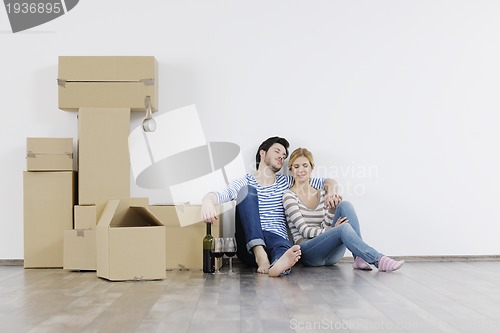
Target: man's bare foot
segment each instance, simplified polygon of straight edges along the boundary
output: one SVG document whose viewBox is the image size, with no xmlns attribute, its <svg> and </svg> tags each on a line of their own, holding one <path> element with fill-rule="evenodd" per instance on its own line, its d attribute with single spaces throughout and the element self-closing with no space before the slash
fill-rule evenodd
<svg viewBox="0 0 500 333">
<path fill-rule="evenodd" d="M 262 246 L 254 246 L 253 250 L 256 260 L 257 266 L 258 264 L 257 272 L 261 274 L 266 274 L 269 272 L 270 264 L 268 257 L 266 252 Z"/>
<path fill-rule="evenodd" d="M 299 245 L 294 245 L 283 254 L 269 270 L 269 276 L 275 277 L 279 276 L 284 272 L 293 266 L 297 263 L 301 256 L 301 251 Z"/>
</svg>

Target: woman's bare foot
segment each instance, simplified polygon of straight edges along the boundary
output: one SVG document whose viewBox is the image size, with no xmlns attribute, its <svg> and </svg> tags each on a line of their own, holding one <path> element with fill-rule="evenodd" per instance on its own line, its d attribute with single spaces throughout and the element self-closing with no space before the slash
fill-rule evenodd
<svg viewBox="0 0 500 333">
<path fill-rule="evenodd" d="M 258 264 L 257 272 L 262 274 L 266 274 L 269 272 L 270 264 L 269 259 L 266 252 L 263 247 L 259 245 L 254 247 L 253 250 L 256 260 L 257 266 Z"/>
<path fill-rule="evenodd" d="M 269 276 L 274 277 L 280 276 L 284 272 L 293 266 L 297 263 L 301 256 L 301 251 L 299 245 L 294 245 L 283 254 L 275 263 L 269 270 Z"/>
</svg>

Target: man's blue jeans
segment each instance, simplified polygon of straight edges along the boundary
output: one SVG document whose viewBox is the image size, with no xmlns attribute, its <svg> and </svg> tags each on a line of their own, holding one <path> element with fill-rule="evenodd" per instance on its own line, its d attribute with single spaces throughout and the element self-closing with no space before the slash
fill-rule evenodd
<svg viewBox="0 0 500 333">
<path fill-rule="evenodd" d="M 346 248 L 350 250 L 355 257 L 359 256 L 367 262 L 372 264 L 378 261 L 383 255 L 368 245 L 362 240 L 361 235 L 358 217 L 351 203 L 343 200 L 337 207 L 333 219 L 333 224 L 341 217 L 347 217 L 349 221 L 338 226 L 311 239 L 306 240 L 300 244 L 302 253 L 301 262 L 304 266 L 320 266 L 333 265 L 339 261 L 344 255 Z"/>
<path fill-rule="evenodd" d="M 235 236 L 237 243 L 237 258 L 246 265 L 253 267 L 257 266 L 252 248 L 259 245 L 263 246 L 267 253 L 271 264 L 280 258 L 292 245 L 289 240 L 270 232 L 262 230 L 260 220 L 257 190 L 251 186 L 245 186 L 238 192 L 235 219 Z"/>
</svg>

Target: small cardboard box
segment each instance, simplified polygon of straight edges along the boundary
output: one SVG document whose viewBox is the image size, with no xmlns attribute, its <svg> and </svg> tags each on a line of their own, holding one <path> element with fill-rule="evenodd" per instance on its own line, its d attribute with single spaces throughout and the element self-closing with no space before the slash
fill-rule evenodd
<svg viewBox="0 0 500 333">
<path fill-rule="evenodd" d="M 166 278 L 165 257 L 165 227 L 148 208 L 148 199 L 141 199 L 134 198 L 130 199 L 110 200 L 105 207 L 97 226 L 97 276 L 113 281 L 134 280 L 153 280 Z"/>
<path fill-rule="evenodd" d="M 64 230 L 73 228 L 73 209 L 75 198 L 75 172 L 24 172 L 24 268 L 63 268 L 63 236 Z"/>
<path fill-rule="evenodd" d="M 199 270 L 203 268 L 203 239 L 206 234 L 206 224 L 201 219 L 201 205 L 153 205 L 148 208 L 162 223 L 165 227 L 166 247 L 166 269 L 180 269 Z M 218 220 L 211 226 L 211 233 L 213 237 L 223 237 L 223 232 L 222 228 L 223 224 L 222 217 L 223 208 L 227 208 L 229 206 L 216 206 L 218 213 Z"/>
<path fill-rule="evenodd" d="M 81 108 L 78 113 L 78 164 L 79 168 L 78 175 L 78 205 L 96 205 L 97 220 L 109 199 L 130 198 L 130 161 L 128 143 L 128 137 L 130 130 L 130 110 L 121 108 Z"/>
<path fill-rule="evenodd" d="M 73 155 L 73 138 L 27 138 L 27 152 L 26 156 L 27 162 L 27 171 L 70 171 L 74 170 Z"/>
<path fill-rule="evenodd" d="M 70 270 L 75 270 L 96 271 L 97 264 L 96 261 L 96 229 L 88 229 L 84 230 L 64 230 L 64 242 L 63 269 Z"/>
<path fill-rule="evenodd" d="M 95 205 L 89 205 L 85 206 L 75 205 L 74 208 L 74 229 L 95 229 L 97 224 L 97 220 L 96 207 Z"/>
<path fill-rule="evenodd" d="M 145 97 L 150 96 L 152 111 L 156 111 L 158 107 L 158 72 L 156 59 L 152 56 L 60 56 L 58 67 L 58 86 L 59 108 L 68 111 L 76 111 L 83 107 L 121 107 L 130 109 L 134 111 L 145 111 Z"/>
</svg>

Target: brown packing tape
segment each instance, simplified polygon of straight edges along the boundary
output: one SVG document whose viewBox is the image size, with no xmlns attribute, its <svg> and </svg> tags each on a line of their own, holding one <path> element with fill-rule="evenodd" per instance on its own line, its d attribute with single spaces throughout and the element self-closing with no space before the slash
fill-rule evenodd
<svg viewBox="0 0 500 333">
<path fill-rule="evenodd" d="M 68 159 L 73 159 L 73 154 L 72 152 L 58 153 L 51 154 L 49 153 L 36 153 L 32 151 L 28 151 L 27 154 L 27 158 L 35 158 L 45 156 L 66 156 L 70 158 Z"/>
<path fill-rule="evenodd" d="M 57 81 L 59 86 L 63 88 L 65 88 L 68 83 L 122 83 L 141 83 L 146 86 L 151 86 L 155 84 L 155 79 L 153 78 L 145 78 L 147 79 L 133 80 L 112 80 L 114 81 L 108 80 L 68 80 L 58 79 Z"/>
</svg>

